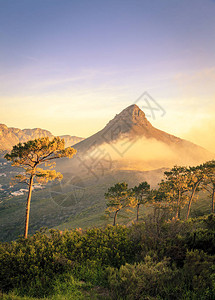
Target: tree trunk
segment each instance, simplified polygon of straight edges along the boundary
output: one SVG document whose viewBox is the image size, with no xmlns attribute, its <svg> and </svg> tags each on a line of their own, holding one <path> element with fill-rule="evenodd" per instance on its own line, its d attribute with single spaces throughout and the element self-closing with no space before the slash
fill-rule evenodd
<svg viewBox="0 0 215 300">
<path fill-rule="evenodd" d="M 211 210 L 213 214 L 214 212 L 214 202 L 215 190 L 215 186 L 213 186 L 212 199 L 212 208 L 211 206 L 212 210 Z"/>
<path fill-rule="evenodd" d="M 139 217 L 139 210 L 140 204 L 138 202 L 137 207 L 137 216 L 136 220 L 138 223 Z"/>
<path fill-rule="evenodd" d="M 192 193 L 189 200 L 187 213 L 186 220 L 188 220 L 190 212 L 192 202 L 197 188 L 199 185 L 201 181 L 200 179 L 194 188 L 193 187 Z"/>
<path fill-rule="evenodd" d="M 29 183 L 29 188 L 27 200 L 26 205 L 26 211 L 25 226 L 24 237 L 27 238 L 28 232 L 29 221 L 30 205 L 31 197 L 32 193 L 33 179 L 34 175 L 31 175 Z"/>
<path fill-rule="evenodd" d="M 192 201 L 195 193 L 196 187 L 192 190 L 192 193 L 189 200 L 187 212 L 186 220 L 188 220 L 190 212 Z"/>
<path fill-rule="evenodd" d="M 156 213 L 157 209 L 158 208 L 154 207 L 154 213 L 153 218 L 155 224 L 156 218 Z"/>
<path fill-rule="evenodd" d="M 157 237 L 161 236 L 160 235 L 160 209 L 159 207 L 158 211 L 156 223 Z"/>
<path fill-rule="evenodd" d="M 181 206 L 179 206 L 178 213 L 178 219 L 182 218 L 181 217 Z"/>
<path fill-rule="evenodd" d="M 178 219 L 179 217 L 180 205 L 181 197 L 181 193 L 182 192 L 178 191 L 178 195 L 177 204 L 176 214 L 175 218 Z"/>
<path fill-rule="evenodd" d="M 119 211 L 120 210 L 116 210 L 114 217 L 113 227 L 114 226 L 116 225 L 116 218 Z"/>
</svg>

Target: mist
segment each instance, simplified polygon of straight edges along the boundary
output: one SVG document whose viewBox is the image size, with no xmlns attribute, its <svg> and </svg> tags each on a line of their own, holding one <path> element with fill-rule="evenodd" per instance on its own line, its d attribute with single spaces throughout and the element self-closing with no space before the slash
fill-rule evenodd
<svg viewBox="0 0 215 300">
<path fill-rule="evenodd" d="M 162 168 L 170 168 L 176 165 L 191 166 L 199 164 L 211 159 L 213 158 L 202 148 L 188 142 L 184 141 L 178 144 L 167 144 L 154 139 L 148 139 L 144 138 L 138 139 L 132 139 L 122 138 L 116 142 L 108 143 L 104 143 L 94 148 L 90 148 L 87 152 L 78 151 L 72 160 L 66 159 L 62 160 L 58 166 L 59 170 L 62 172 L 73 172 L 77 174 L 85 174 L 94 175 L 98 173 L 101 175 L 106 172 L 110 173 L 116 170 L 124 170 L 147 171 Z"/>
</svg>

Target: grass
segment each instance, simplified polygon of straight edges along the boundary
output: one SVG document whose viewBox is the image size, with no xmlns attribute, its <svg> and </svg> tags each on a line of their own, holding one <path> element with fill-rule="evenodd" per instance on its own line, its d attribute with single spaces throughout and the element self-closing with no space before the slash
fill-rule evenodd
<svg viewBox="0 0 215 300">
<path fill-rule="evenodd" d="M 74 279 L 72 275 L 66 274 L 55 280 L 52 292 L 53 296 L 44 297 L 41 299 L 48 300 L 83 300 L 87 299 L 92 300 L 111 300 L 108 290 L 105 288 L 97 286 L 93 286 L 90 284 L 82 281 L 78 281 Z M 1 299 L 6 300 L 38 300 L 42 298 L 31 297 L 27 296 L 20 296 L 18 291 L 15 290 L 7 294 L 0 295 Z"/>
</svg>

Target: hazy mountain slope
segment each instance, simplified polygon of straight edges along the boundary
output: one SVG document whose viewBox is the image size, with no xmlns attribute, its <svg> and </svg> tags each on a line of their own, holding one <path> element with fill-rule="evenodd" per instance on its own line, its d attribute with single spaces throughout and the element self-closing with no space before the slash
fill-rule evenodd
<svg viewBox="0 0 215 300">
<path fill-rule="evenodd" d="M 134 159 L 147 161 L 151 160 L 155 161 L 159 159 L 161 153 L 166 154 L 167 161 L 171 158 L 175 163 L 186 164 L 190 163 L 193 164 L 208 160 L 214 157 L 209 151 L 197 145 L 160 130 L 152 126 L 152 125 L 147 119 L 143 111 L 136 105 L 131 105 L 125 109 L 107 124 L 102 130 L 73 146 L 78 150 L 78 155 L 82 156 L 92 150 L 92 149 L 105 147 L 110 152 L 110 146 L 115 151 L 115 155 L 111 153 L 114 157 L 114 160 L 119 159 L 123 157 L 123 160 Z M 163 165 L 153 166 L 153 168 L 167 166 L 165 162 L 165 155 L 162 157 Z M 147 152 L 151 154 L 154 153 L 153 157 L 148 157 Z M 123 143 L 126 146 L 123 148 Z"/>
<path fill-rule="evenodd" d="M 38 138 L 45 137 L 50 137 L 50 138 L 54 137 L 51 132 L 43 129 L 38 128 L 30 129 L 23 129 L 23 130 L 16 128 L 9 128 L 5 125 L 4 124 L 0 124 L 0 149 L 3 150 L 10 150 L 16 144 L 20 142 L 22 143 L 31 140 Z M 75 144 L 83 140 L 83 138 L 67 135 L 60 136 L 65 139 L 65 142 L 67 147 Z"/>
</svg>

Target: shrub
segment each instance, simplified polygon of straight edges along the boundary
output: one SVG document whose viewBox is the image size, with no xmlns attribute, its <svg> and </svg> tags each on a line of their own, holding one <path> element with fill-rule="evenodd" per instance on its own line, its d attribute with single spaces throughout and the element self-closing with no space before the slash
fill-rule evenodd
<svg viewBox="0 0 215 300">
<path fill-rule="evenodd" d="M 196 249 L 197 250 L 188 251 L 186 257 L 183 269 L 185 279 L 189 286 L 191 290 L 196 291 L 200 292 L 198 293 L 203 293 L 207 290 L 213 292 L 215 296 L 215 293 L 215 259 L 215 255 L 213 256 L 208 255 L 202 251 L 200 251 Z"/>
<path fill-rule="evenodd" d="M 178 273 L 176 269 L 170 267 L 168 258 L 160 262 L 154 262 L 150 256 L 146 256 L 144 262 L 136 264 L 125 264 L 125 266 L 121 266 L 120 269 L 108 268 L 107 271 L 108 282 L 112 295 L 113 299 L 149 299 L 151 297 L 165 297 L 165 299 L 178 299 L 175 290 L 171 290 L 172 283 L 176 281 Z"/>
</svg>

